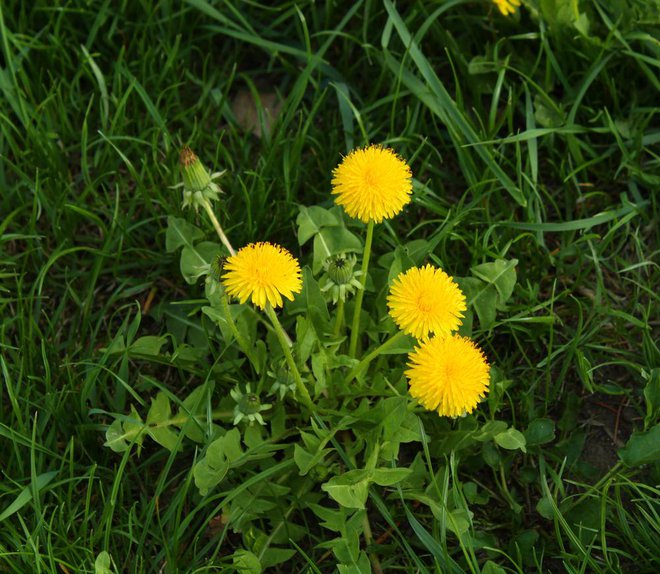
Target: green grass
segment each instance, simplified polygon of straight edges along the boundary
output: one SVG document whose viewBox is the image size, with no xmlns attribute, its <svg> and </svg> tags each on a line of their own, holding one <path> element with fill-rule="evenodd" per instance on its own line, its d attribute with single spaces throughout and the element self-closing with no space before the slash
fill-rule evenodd
<svg viewBox="0 0 660 574">
<path fill-rule="evenodd" d="M 118 454 L 103 446 L 111 413 L 127 414 L 131 403 L 143 414 L 159 389 L 178 402 L 204 381 L 215 381 L 215 404 L 235 385 L 221 369 L 232 357 L 202 314 L 203 286 L 186 286 L 178 270 L 178 256 L 164 252 L 167 215 L 186 217 L 214 236 L 209 222 L 180 209 L 178 150 L 186 142 L 214 169 L 226 169 L 221 219 L 235 246 L 262 239 L 281 242 L 307 262 L 311 251 L 293 241 L 298 204 L 331 207 L 330 174 L 344 152 L 367 142 L 386 142 L 410 162 L 415 176 L 414 199 L 404 214 L 377 228 L 374 259 L 413 239 L 426 239 L 433 247 L 426 259 L 464 277 L 476 265 L 500 258 L 518 260 L 518 279 L 512 298 L 487 331 L 475 320 L 473 332 L 495 368 L 497 399 L 481 407 L 478 422 L 496 419 L 528 432 L 533 421 L 552 421 L 555 434 L 523 454 L 484 443 L 483 451 L 461 447 L 459 434 L 470 421 L 448 422 L 429 412 L 419 417 L 428 439 L 402 447 L 400 466 L 412 465 L 425 491 L 445 509 L 435 515 L 400 488 L 372 487 L 368 506 L 375 551 L 385 572 L 658 572 L 659 558 L 658 462 L 627 467 L 616 454 L 634 433 L 658 424 L 658 190 L 660 186 L 660 4 L 655 0 L 581 1 L 590 25 L 588 38 L 558 16 L 533 17 L 529 8 L 505 20 L 486 2 L 284 2 L 265 5 L 234 1 L 5 1 L 0 6 L 0 461 L 0 572 L 94 572 L 97 555 L 107 550 L 119 572 L 231 572 L 234 550 L 253 547 L 255 536 L 264 531 L 273 546 L 296 550 L 280 572 L 332 572 L 337 559 L 323 544 L 336 537 L 306 505 L 330 505 L 317 476 L 300 476 L 288 447 L 272 465 L 237 472 L 204 498 L 197 493 L 191 468 L 202 453 L 191 444 L 176 454 L 147 441 L 139 459 L 133 450 Z M 114 339 L 166 334 L 207 354 L 214 369 L 109 352 Z M 278 93 L 283 105 L 272 133 L 260 140 L 238 127 L 231 106 L 233 94 L 245 88 Z M 341 431 L 333 441 L 333 465 L 362 466 Z M 275 509 L 248 521 L 250 506 L 269 503 Z M 457 537 L 455 516 L 465 517 L 467 528 Z M 308 426 L 292 406 L 294 424 Z"/>
</svg>

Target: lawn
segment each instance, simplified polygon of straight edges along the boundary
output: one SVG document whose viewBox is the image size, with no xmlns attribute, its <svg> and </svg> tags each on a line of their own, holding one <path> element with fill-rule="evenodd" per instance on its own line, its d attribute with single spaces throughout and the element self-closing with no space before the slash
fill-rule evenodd
<svg viewBox="0 0 660 574">
<path fill-rule="evenodd" d="M 340 572 L 503 573 L 654 573 L 660 571 L 660 413 L 658 211 L 660 183 L 660 2 L 656 0 L 524 0 L 505 16 L 491 0 L 359 0 L 355 2 L 212 0 L 3 0 L 0 14 L 0 573 Z M 254 242 L 272 242 L 289 251 L 301 273 L 284 305 L 241 301 L 224 282 L 236 260 L 228 253 Z M 406 331 L 393 311 L 391 289 L 404 275 L 430 264 L 466 303 L 455 326 L 436 323 L 432 337 Z M 367 180 L 384 181 L 399 169 L 410 195 L 380 222 L 353 217 L 336 186 L 352 150 L 370 145 L 384 158 Z M 411 365 L 435 343 L 443 346 L 447 393 L 438 407 L 420 396 Z M 429 305 L 454 299 L 435 287 L 425 294 Z M 204 195 L 211 172 L 222 193 Z M 476 382 L 475 407 L 460 402 Z"/>
</svg>

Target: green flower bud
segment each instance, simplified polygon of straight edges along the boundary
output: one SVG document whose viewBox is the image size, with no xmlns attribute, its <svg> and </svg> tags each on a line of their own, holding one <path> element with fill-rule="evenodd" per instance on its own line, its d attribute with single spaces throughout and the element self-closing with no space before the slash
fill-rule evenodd
<svg viewBox="0 0 660 574">
<path fill-rule="evenodd" d="M 275 379 L 268 394 L 271 395 L 279 395 L 279 399 L 284 399 L 287 393 L 291 393 L 295 394 L 296 388 L 296 383 L 294 377 L 285 361 L 283 361 L 274 371 L 267 371 L 267 373 L 271 378 Z"/>
<path fill-rule="evenodd" d="M 214 281 L 219 282 L 220 280 L 224 265 L 226 261 L 227 257 L 223 255 L 218 255 L 212 262 L 210 267 L 210 271 L 209 275 Z"/>
<path fill-rule="evenodd" d="M 355 257 L 348 257 L 342 254 L 327 259 L 327 272 L 329 279 L 333 281 L 336 285 L 349 284 L 353 275 L 353 268 L 356 261 Z"/>
<path fill-rule="evenodd" d="M 355 255 L 340 254 L 327 258 L 324 264 L 325 274 L 322 280 L 322 291 L 330 293 L 332 300 L 335 304 L 340 300 L 345 301 L 348 295 L 354 293 L 356 289 L 361 289 L 362 285 L 357 278 L 361 275 L 361 271 L 353 271 L 357 260 Z"/>
<path fill-rule="evenodd" d="M 180 153 L 180 164 L 182 168 L 184 184 L 184 188 L 193 192 L 200 191 L 204 191 L 212 182 L 212 178 L 195 153 L 188 146 L 184 146 Z"/>
<path fill-rule="evenodd" d="M 197 210 L 206 202 L 212 202 L 218 199 L 218 195 L 223 190 L 213 181 L 224 174 L 224 172 L 210 174 L 198 157 L 188 146 L 184 146 L 180 153 L 180 165 L 182 170 L 183 184 L 184 192 L 183 207 L 193 206 Z"/>
<path fill-rule="evenodd" d="M 234 410 L 234 425 L 238 424 L 245 418 L 250 426 L 256 422 L 262 425 L 266 424 L 260 413 L 271 408 L 271 404 L 262 405 L 258 395 L 251 392 L 250 384 L 247 384 L 244 394 L 238 386 L 231 390 L 230 394 L 236 402 Z"/>
<path fill-rule="evenodd" d="M 260 412 L 261 403 L 259 398 L 256 394 L 252 393 L 246 393 L 241 399 L 238 405 L 239 408 L 244 415 L 248 415 L 253 414 Z"/>
</svg>

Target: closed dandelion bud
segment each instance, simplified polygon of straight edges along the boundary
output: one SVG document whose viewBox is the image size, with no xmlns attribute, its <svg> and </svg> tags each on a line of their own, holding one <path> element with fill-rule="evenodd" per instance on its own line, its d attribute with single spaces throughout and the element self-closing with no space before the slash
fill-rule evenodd
<svg viewBox="0 0 660 574">
<path fill-rule="evenodd" d="M 243 396 L 238 405 L 240 409 L 243 413 L 248 415 L 258 413 L 260 410 L 261 405 L 259 397 L 253 393 L 249 393 L 244 395 Z"/>
<path fill-rule="evenodd" d="M 183 207 L 193 206 L 196 211 L 206 202 L 211 202 L 217 200 L 222 189 L 213 181 L 223 175 L 224 172 L 210 174 L 198 157 L 188 146 L 184 146 L 180 153 L 180 164 L 182 171 L 184 192 Z"/>
<path fill-rule="evenodd" d="M 227 257 L 222 255 L 218 255 L 211 263 L 209 276 L 216 282 L 220 282 L 221 276 Z"/>
<path fill-rule="evenodd" d="M 347 257 L 343 254 L 329 258 L 327 265 L 327 273 L 329 278 L 338 285 L 350 283 L 353 273 L 353 268 L 355 264 L 355 257 Z"/>
<path fill-rule="evenodd" d="M 219 254 L 210 264 L 208 274 L 205 280 L 206 286 L 206 293 L 207 297 L 213 296 L 218 291 L 222 294 L 223 288 L 220 281 L 225 262 L 227 257 Z"/>
<path fill-rule="evenodd" d="M 271 404 L 263 405 L 261 404 L 259 396 L 251 391 L 250 384 L 247 384 L 244 394 L 238 387 L 231 390 L 230 394 L 236 403 L 234 410 L 234 419 L 233 424 L 237 425 L 245 418 L 250 426 L 256 422 L 262 425 L 266 425 L 260 413 L 271 408 Z"/>
<path fill-rule="evenodd" d="M 330 293 L 334 304 L 340 300 L 345 301 L 348 294 L 353 294 L 356 289 L 361 289 L 362 285 L 357 278 L 361 273 L 361 271 L 354 271 L 356 260 L 355 255 L 340 254 L 327 258 L 324 264 L 325 273 L 322 291 Z"/>
<path fill-rule="evenodd" d="M 279 395 L 279 399 L 284 399 L 287 393 L 295 393 L 296 387 L 295 377 L 284 360 L 277 369 L 266 372 L 274 381 L 268 395 Z"/>
</svg>

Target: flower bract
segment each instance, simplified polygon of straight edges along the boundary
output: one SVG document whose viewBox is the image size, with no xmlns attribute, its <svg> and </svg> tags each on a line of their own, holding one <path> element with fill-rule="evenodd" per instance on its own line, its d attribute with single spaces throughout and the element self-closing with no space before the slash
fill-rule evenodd
<svg viewBox="0 0 660 574">
<path fill-rule="evenodd" d="M 420 402 L 425 408 L 437 411 L 440 416 L 456 417 L 473 411 L 488 389 L 490 368 L 482 352 L 470 338 L 453 335 L 446 337 L 433 337 L 421 343 L 409 356 L 409 369 L 405 372 L 408 378 L 410 394 Z"/>
<path fill-rule="evenodd" d="M 332 192 L 335 196 L 335 202 L 343 207 L 348 215 L 366 223 L 370 221 L 378 223 L 399 213 L 411 199 L 412 185 L 412 175 L 409 165 L 393 151 L 378 145 L 371 145 L 367 147 L 354 150 L 344 158 L 340 165 L 333 170 Z"/>
<path fill-rule="evenodd" d="M 420 268 L 414 267 L 400 274 L 392 284 L 388 298 L 389 313 L 401 330 L 419 339 L 425 339 L 432 334 L 441 335 L 448 335 L 459 328 L 466 306 L 465 297 L 456 283 L 442 270 L 428 264 Z"/>
<path fill-rule="evenodd" d="M 241 249 L 234 255 L 227 258 L 224 264 L 221 281 L 229 295 L 236 297 L 243 303 L 249 299 L 263 310 L 268 302 L 274 308 L 283 306 L 282 296 L 292 301 L 295 293 L 299 293 L 302 289 L 301 270 L 298 262 L 285 248 L 266 242 L 260 242 L 247 245 Z"/>
<path fill-rule="evenodd" d="M 501 13 L 506 16 L 515 13 L 516 9 L 521 5 L 521 0 L 492 0 L 496 5 Z"/>
</svg>

